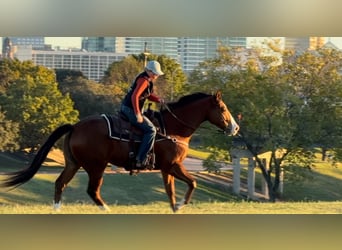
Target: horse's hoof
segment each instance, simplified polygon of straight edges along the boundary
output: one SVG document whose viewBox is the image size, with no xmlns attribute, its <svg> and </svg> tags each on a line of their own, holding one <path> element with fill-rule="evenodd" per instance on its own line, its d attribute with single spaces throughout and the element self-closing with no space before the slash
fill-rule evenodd
<svg viewBox="0 0 342 250">
<path fill-rule="evenodd" d="M 186 199 L 182 199 L 179 203 L 176 203 L 175 208 L 176 211 L 180 210 L 180 209 L 186 205 L 185 200 Z"/>
<path fill-rule="evenodd" d="M 109 212 L 110 210 L 110 208 L 105 204 L 101 206 L 98 206 L 100 210 Z"/>
<path fill-rule="evenodd" d="M 172 206 L 172 210 L 175 214 L 176 213 L 184 206 L 180 206 L 179 204 L 176 204 L 173 208 Z"/>
<path fill-rule="evenodd" d="M 177 204 L 176 207 L 176 212 L 180 210 L 180 209 L 184 207 L 184 204 Z"/>
<path fill-rule="evenodd" d="M 59 203 L 54 203 L 54 206 L 53 207 L 55 211 L 60 211 L 61 207 L 61 201 L 57 202 Z"/>
</svg>

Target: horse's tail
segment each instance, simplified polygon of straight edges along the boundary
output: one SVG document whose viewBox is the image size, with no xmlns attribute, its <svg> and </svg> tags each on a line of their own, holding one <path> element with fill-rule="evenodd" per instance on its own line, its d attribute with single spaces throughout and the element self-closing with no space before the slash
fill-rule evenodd
<svg viewBox="0 0 342 250">
<path fill-rule="evenodd" d="M 18 171 L 5 174 L 9 177 L 0 185 L 6 187 L 16 187 L 21 185 L 30 180 L 37 172 L 46 158 L 49 152 L 57 140 L 67 133 L 73 130 L 73 126 L 70 124 L 66 124 L 59 127 L 53 131 L 44 144 L 41 146 L 33 160 L 31 164 L 28 168 Z"/>
</svg>

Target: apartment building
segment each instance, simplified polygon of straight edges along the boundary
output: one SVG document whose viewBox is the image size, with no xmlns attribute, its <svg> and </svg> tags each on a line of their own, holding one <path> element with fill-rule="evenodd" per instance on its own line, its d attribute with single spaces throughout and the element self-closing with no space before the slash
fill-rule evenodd
<svg viewBox="0 0 342 250">
<path fill-rule="evenodd" d="M 325 42 L 325 38 L 323 37 L 286 37 L 284 38 L 285 44 L 285 48 L 288 49 L 293 49 L 299 52 L 307 50 L 315 50 L 320 48 L 324 46 Z"/>
<path fill-rule="evenodd" d="M 21 61 L 32 60 L 35 65 L 41 65 L 53 69 L 63 69 L 78 70 L 82 72 L 88 79 L 96 81 L 100 81 L 104 75 L 104 73 L 108 68 L 109 65 L 116 61 L 120 61 L 129 55 L 126 53 L 96 52 L 87 52 L 79 50 L 56 50 L 58 51 L 50 50 L 33 50 L 31 45 L 17 45 L 12 50 L 14 51 L 13 56 Z"/>
<path fill-rule="evenodd" d="M 165 55 L 177 61 L 185 72 L 190 72 L 201 62 L 207 59 L 217 56 L 217 50 L 220 45 L 234 47 L 241 47 L 246 48 L 247 44 L 247 37 L 111 37 L 95 37 L 91 38 L 82 38 L 82 49 L 94 51 L 103 51 L 102 44 L 106 43 L 111 47 L 111 51 L 130 54 L 139 54 L 145 52 L 160 55 Z"/>
</svg>

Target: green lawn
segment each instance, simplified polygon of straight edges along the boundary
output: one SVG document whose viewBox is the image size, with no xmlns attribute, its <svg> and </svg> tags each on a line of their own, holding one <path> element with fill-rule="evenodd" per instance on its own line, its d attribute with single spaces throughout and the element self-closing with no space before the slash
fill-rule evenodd
<svg viewBox="0 0 342 250">
<path fill-rule="evenodd" d="M 304 178 L 297 182 L 285 182 L 283 200 L 275 203 L 251 201 L 247 201 L 242 197 L 237 197 L 227 185 L 218 184 L 207 182 L 197 178 L 198 186 L 194 194 L 191 204 L 179 211 L 180 214 L 327 214 L 342 214 L 342 168 L 340 164 L 336 167 L 326 163 L 320 163 L 307 173 Z M 127 173 L 108 173 L 104 177 L 104 183 L 102 187 L 102 196 L 109 206 L 112 214 L 172 214 L 164 188 L 160 173 L 156 172 L 141 173 L 136 176 L 131 176 Z M 42 168 L 34 178 L 27 183 L 13 190 L 0 189 L 0 214 L 45 214 L 56 213 L 52 208 L 52 203 L 54 192 L 54 182 L 62 170 L 60 166 Z M 97 208 L 86 194 L 87 176 L 85 172 L 79 171 L 69 185 L 63 194 L 63 207 L 60 213 L 73 214 L 98 214 L 105 213 Z M 23 162 L 0 154 L 0 172 L 14 171 L 26 166 Z M 176 181 L 177 201 L 182 198 L 186 190 L 184 182 Z M 257 179 L 262 177 L 257 172 Z"/>
</svg>

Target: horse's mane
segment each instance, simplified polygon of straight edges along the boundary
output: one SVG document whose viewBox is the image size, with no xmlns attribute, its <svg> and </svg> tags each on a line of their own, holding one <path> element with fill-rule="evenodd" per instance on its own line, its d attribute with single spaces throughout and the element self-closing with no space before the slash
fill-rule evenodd
<svg viewBox="0 0 342 250">
<path fill-rule="evenodd" d="M 188 104 L 200 99 L 202 99 L 211 95 L 203 93 L 199 92 L 196 92 L 198 93 L 195 93 L 181 97 L 177 102 L 172 102 L 168 103 L 168 106 L 173 109 L 174 109 L 188 105 Z"/>
</svg>

